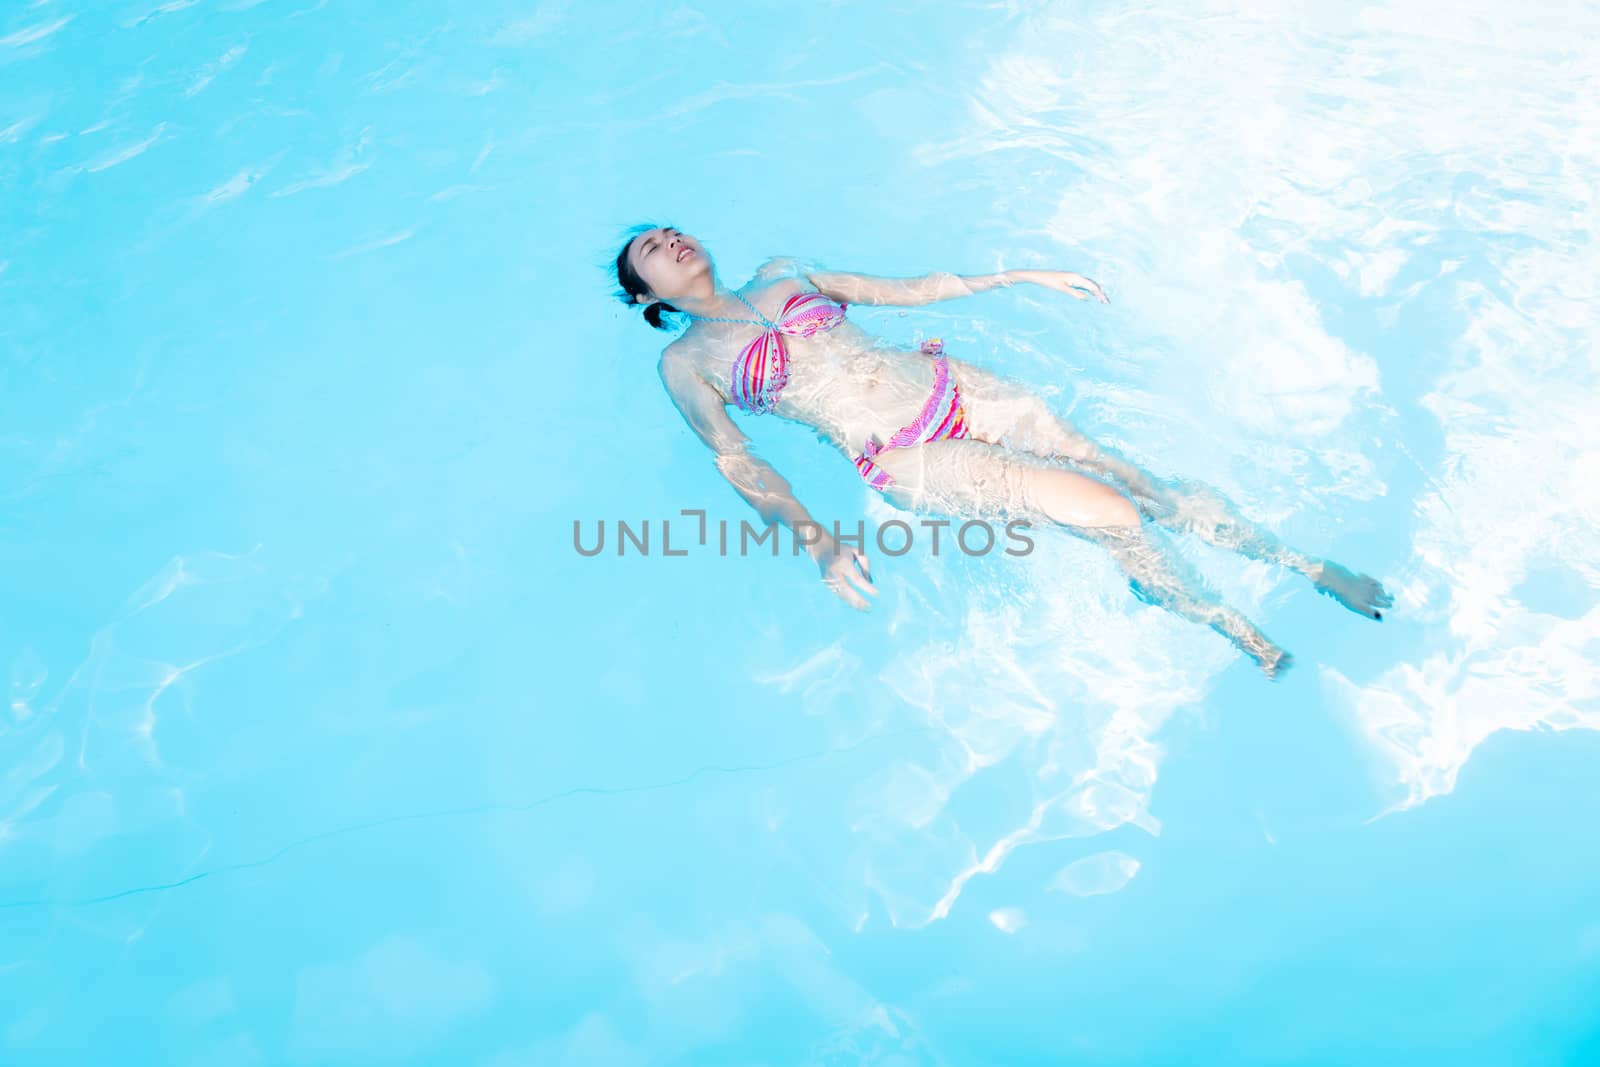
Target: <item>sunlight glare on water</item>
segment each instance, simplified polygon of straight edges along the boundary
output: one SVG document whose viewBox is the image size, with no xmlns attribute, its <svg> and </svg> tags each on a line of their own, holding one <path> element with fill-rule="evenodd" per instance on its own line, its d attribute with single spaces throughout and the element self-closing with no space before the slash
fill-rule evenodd
<svg viewBox="0 0 1600 1067">
<path fill-rule="evenodd" d="M 1600 713 L 1599 301 L 1600 7 L 1493 2 L 1326 5 L 1280 2 L 906 4 L 326 3 L 308 0 L 47 1 L 0 10 L 0 516 L 9 692 L 0 730 L 0 1061 L 9 1064 L 791 1064 L 1593 1062 L 1600 926 L 1593 904 Z M 1292 545 L 1381 578 L 1396 599 L 1381 625 L 1356 616 L 1289 571 L 1164 532 L 1173 552 L 1296 657 L 1272 685 L 1216 633 L 1139 599 L 1096 544 L 1043 529 L 1031 556 L 873 555 L 876 608 L 852 613 L 801 559 L 577 555 L 573 521 L 752 518 L 661 389 L 658 335 L 614 298 L 611 264 L 626 226 L 674 224 L 703 240 L 729 286 L 777 254 L 881 276 L 1054 267 L 1100 282 L 1106 306 L 1027 285 L 916 308 L 852 306 L 852 321 L 898 345 L 940 337 L 951 354 L 1029 384 L 1060 414 L 1156 474 L 1205 482 Z M 736 417 L 821 522 L 905 519 L 803 426 Z"/>
</svg>

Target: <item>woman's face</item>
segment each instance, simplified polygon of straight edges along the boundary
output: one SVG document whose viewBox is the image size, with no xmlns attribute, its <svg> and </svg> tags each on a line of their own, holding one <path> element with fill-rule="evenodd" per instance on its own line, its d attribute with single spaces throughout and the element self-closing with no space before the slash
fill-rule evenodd
<svg viewBox="0 0 1600 1067">
<path fill-rule="evenodd" d="M 698 241 L 673 227 L 659 227 L 639 235 L 631 241 L 628 253 L 633 268 L 648 287 L 654 298 L 670 301 L 673 297 L 692 291 L 697 279 L 711 271 L 710 257 Z"/>
</svg>

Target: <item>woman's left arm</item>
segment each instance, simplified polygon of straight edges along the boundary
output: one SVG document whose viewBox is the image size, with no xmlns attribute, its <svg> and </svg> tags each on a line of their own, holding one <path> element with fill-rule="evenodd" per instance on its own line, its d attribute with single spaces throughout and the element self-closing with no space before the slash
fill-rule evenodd
<svg viewBox="0 0 1600 1067">
<path fill-rule="evenodd" d="M 1083 299 L 1097 298 L 1103 303 L 1110 303 L 1097 284 L 1082 275 L 1060 271 L 1023 269 L 978 276 L 962 276 L 946 272 L 938 272 L 915 278 L 886 278 L 854 273 L 817 271 L 807 273 L 808 281 L 822 293 L 837 301 L 862 305 L 919 306 L 1025 282 L 1041 285 Z"/>
</svg>

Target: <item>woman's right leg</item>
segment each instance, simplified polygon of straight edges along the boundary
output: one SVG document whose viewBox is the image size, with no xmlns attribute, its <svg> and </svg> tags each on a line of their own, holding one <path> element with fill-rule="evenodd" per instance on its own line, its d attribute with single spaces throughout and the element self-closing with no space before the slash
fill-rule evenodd
<svg viewBox="0 0 1600 1067">
<path fill-rule="evenodd" d="M 1269 677 L 1277 677 L 1292 660 L 1242 614 L 1224 604 L 1196 571 L 1180 568 L 1181 560 L 1141 522 L 1141 513 L 1127 497 L 1106 483 L 973 438 L 937 441 L 879 453 L 873 462 L 896 481 L 883 492 L 891 502 L 910 511 L 936 511 L 961 516 L 1044 519 L 1107 549 L 1123 571 L 1136 597 L 1216 630 L 1254 659 Z"/>
</svg>

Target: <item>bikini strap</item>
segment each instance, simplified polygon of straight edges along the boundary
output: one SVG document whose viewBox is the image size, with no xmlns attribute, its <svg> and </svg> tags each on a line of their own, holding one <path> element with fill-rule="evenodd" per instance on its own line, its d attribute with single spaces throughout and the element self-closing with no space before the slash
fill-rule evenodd
<svg viewBox="0 0 1600 1067">
<path fill-rule="evenodd" d="M 777 325 L 768 319 L 737 290 L 732 290 L 735 296 L 756 314 L 761 324 L 772 330 L 778 330 Z"/>
</svg>

